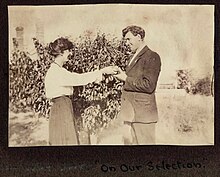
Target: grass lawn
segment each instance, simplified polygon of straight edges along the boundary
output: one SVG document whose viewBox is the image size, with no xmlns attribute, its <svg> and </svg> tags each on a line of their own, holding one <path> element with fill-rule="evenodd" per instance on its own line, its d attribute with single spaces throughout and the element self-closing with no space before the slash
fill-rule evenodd
<svg viewBox="0 0 220 177">
<path fill-rule="evenodd" d="M 165 144 L 174 145 L 213 145 L 214 143 L 214 99 L 210 95 L 210 97 L 198 95 L 189 95 L 184 92 L 173 92 L 173 90 L 169 90 L 165 92 L 159 92 L 156 94 L 159 116 L 159 121 L 156 128 L 156 143 L 161 145 Z M 9 123 L 9 146 L 48 146 L 48 120 L 42 117 L 37 119 L 37 116 L 30 112 L 26 113 L 14 113 L 10 112 Z M 99 138 L 99 144 L 123 144 L 120 134 L 121 133 L 117 127 L 112 126 L 108 131 L 102 131 Z M 91 136 L 91 143 L 96 144 L 97 136 Z"/>
<path fill-rule="evenodd" d="M 47 119 L 42 117 L 40 118 L 36 115 L 31 112 L 23 113 L 16 113 L 10 112 L 9 115 L 9 135 L 9 146 L 44 146 L 48 145 L 48 121 Z"/>
<path fill-rule="evenodd" d="M 157 93 L 157 99 L 159 115 L 159 121 L 157 127 L 157 144 L 169 144 L 192 145 L 196 144 L 199 145 L 210 145 L 214 144 L 214 97 L 208 96 L 183 94 L 173 93 L 167 94 L 161 93 Z"/>
</svg>

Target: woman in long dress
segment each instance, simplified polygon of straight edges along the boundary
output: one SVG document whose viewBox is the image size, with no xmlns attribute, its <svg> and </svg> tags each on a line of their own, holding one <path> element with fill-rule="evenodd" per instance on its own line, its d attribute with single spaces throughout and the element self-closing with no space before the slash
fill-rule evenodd
<svg viewBox="0 0 220 177">
<path fill-rule="evenodd" d="M 76 130 L 75 125 L 75 119 L 71 99 L 69 98 L 73 93 L 73 86 L 85 85 L 89 83 L 95 82 L 99 82 L 103 79 L 102 75 L 103 73 L 110 74 L 115 74 L 117 67 L 108 67 L 92 72 L 85 73 L 81 74 L 70 72 L 63 68 L 63 64 L 68 60 L 68 56 L 70 53 L 69 49 L 73 48 L 73 44 L 67 39 L 63 38 L 59 38 L 52 42 L 51 42 L 49 46 L 51 50 L 51 54 L 55 57 L 55 61 L 51 65 L 46 74 L 45 81 L 45 85 L 46 97 L 52 101 L 52 105 L 49 120 L 49 145 L 75 145 L 79 144 Z"/>
</svg>

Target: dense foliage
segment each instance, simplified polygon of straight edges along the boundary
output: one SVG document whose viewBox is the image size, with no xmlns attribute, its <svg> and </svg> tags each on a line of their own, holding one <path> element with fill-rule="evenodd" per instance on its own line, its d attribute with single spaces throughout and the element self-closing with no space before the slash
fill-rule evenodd
<svg viewBox="0 0 220 177">
<path fill-rule="evenodd" d="M 110 121 L 116 117 L 120 109 L 120 100 L 123 83 L 116 79 L 110 75 L 105 75 L 105 80 L 99 84 L 91 83 L 85 86 L 79 87 L 75 87 L 73 97 L 73 105 L 76 116 L 79 120 L 78 123 L 84 127 L 88 128 L 89 131 L 92 132 L 98 128 L 107 126 L 109 121 Z M 104 34 L 98 34 L 95 40 L 91 40 L 91 39 L 87 37 L 83 38 L 81 37 L 79 42 L 74 42 L 75 45 L 69 60 L 64 67 L 66 67 L 69 71 L 74 72 L 82 73 L 96 70 L 107 66 L 114 65 L 118 65 L 123 71 L 129 56 L 129 49 L 125 46 L 123 41 L 120 41 L 116 39 L 107 40 Z"/>
<path fill-rule="evenodd" d="M 34 60 L 30 57 L 28 52 L 20 51 L 16 49 L 12 52 L 9 65 L 9 103 L 10 103 L 9 107 L 12 111 L 17 112 L 33 110 L 40 115 L 48 115 L 49 111 L 50 104 L 45 96 L 44 87 L 44 76 L 52 61 L 52 57 L 48 54 L 43 46 L 34 38 L 34 43 L 37 48 L 37 52 L 39 55 L 39 60 Z"/>
<path fill-rule="evenodd" d="M 212 80 L 211 76 L 207 76 L 203 78 L 199 78 L 199 79 L 193 76 L 193 74 L 188 70 L 180 70 L 177 72 L 178 84 L 178 89 L 185 89 L 187 93 L 192 94 L 197 94 L 209 96 L 212 94 L 212 84 L 213 80 Z"/>
</svg>

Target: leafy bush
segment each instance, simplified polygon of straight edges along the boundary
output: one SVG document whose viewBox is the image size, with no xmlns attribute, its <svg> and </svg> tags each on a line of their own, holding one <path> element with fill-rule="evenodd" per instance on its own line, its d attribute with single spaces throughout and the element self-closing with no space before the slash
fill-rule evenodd
<svg viewBox="0 0 220 177">
<path fill-rule="evenodd" d="M 211 81 L 210 77 L 204 77 L 206 78 L 199 79 L 191 85 L 189 92 L 189 93 L 196 94 L 204 95 L 209 96 L 211 95 Z"/>
<path fill-rule="evenodd" d="M 74 111 L 79 120 L 79 122 L 82 126 L 88 128 L 89 132 L 94 132 L 98 128 L 109 125 L 107 123 L 116 117 L 120 109 L 120 101 L 121 91 L 123 83 L 116 79 L 110 75 L 106 75 L 104 81 L 99 84 L 92 83 L 85 86 L 75 88 L 74 93 L 73 99 L 73 103 Z M 95 40 L 85 37 L 86 38 L 81 38 L 79 43 L 75 43 L 74 42 L 75 46 L 69 59 L 65 66 L 68 70 L 80 73 L 92 71 L 96 69 L 100 69 L 107 66 L 113 65 L 117 65 L 123 70 L 125 69 L 126 63 L 129 56 L 129 49 L 125 46 L 123 41 L 119 41 L 115 39 L 107 40 L 104 34 L 98 34 Z"/>
<path fill-rule="evenodd" d="M 190 84 L 189 71 L 187 70 L 178 70 L 177 73 L 177 83 L 178 81 L 177 85 L 177 89 L 186 89 L 188 88 Z"/>
<path fill-rule="evenodd" d="M 12 111 L 17 112 L 33 110 L 40 115 L 48 115 L 49 111 L 50 104 L 45 96 L 44 87 L 44 77 L 49 66 L 52 61 L 52 57 L 48 54 L 44 47 L 35 39 L 33 39 L 39 55 L 39 60 L 32 60 L 29 56 L 27 52 L 16 50 L 13 51 L 11 55 L 9 67 L 9 96 L 10 108 Z"/>
<path fill-rule="evenodd" d="M 187 93 L 192 94 L 197 94 L 209 96 L 211 95 L 211 89 L 212 91 L 211 85 L 212 81 L 211 80 L 211 76 L 207 76 L 204 78 L 199 78 L 199 79 L 194 77 L 191 71 L 187 70 L 178 70 L 177 74 L 178 82 L 178 89 L 185 89 Z"/>
</svg>

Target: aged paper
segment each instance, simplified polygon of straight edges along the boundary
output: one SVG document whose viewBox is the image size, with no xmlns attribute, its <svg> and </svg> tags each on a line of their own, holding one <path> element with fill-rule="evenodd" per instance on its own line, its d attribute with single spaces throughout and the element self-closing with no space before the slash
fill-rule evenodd
<svg viewBox="0 0 220 177">
<path fill-rule="evenodd" d="M 78 62 L 72 62 L 67 69 L 75 68 L 74 72 L 81 73 L 91 71 L 89 67 L 94 67 L 96 61 L 101 61 L 100 58 L 109 58 L 109 64 L 117 65 L 117 62 L 112 62 L 113 58 L 118 61 L 120 57 L 130 57 L 129 53 L 124 53 L 119 49 L 122 38 L 122 30 L 128 26 L 133 25 L 139 26 L 145 30 L 145 42 L 149 48 L 159 54 L 161 61 L 161 69 L 158 80 L 155 93 L 158 117 L 155 129 L 155 145 L 214 145 L 214 108 L 213 77 L 214 55 L 214 6 L 210 5 L 152 5 L 118 4 L 100 4 L 98 5 L 74 5 L 40 6 L 8 6 L 9 22 L 9 114 L 9 146 L 49 146 L 49 119 L 51 102 L 45 98 L 44 81 L 44 76 L 50 65 L 44 61 L 48 59 L 47 49 L 48 44 L 61 37 L 69 38 L 75 47 L 70 59 L 78 61 L 85 59 L 85 65 L 81 66 L 82 70 L 77 70 Z M 103 90 L 95 94 L 88 85 L 81 89 L 73 87 L 75 91 L 79 89 L 80 93 L 74 93 L 77 99 L 71 98 L 74 104 L 80 107 L 77 113 L 77 130 L 79 143 L 74 145 L 124 145 L 123 135 L 132 130 L 128 128 L 122 128 L 118 117 L 120 113 L 121 91 L 124 87 L 123 83 L 114 86 L 114 75 L 105 80 Z M 98 69 L 108 65 L 108 63 L 99 63 Z M 118 98 L 107 96 L 115 94 Z M 82 96 L 87 103 L 81 101 Z M 104 38 L 104 44 L 99 41 Z"/>
</svg>

